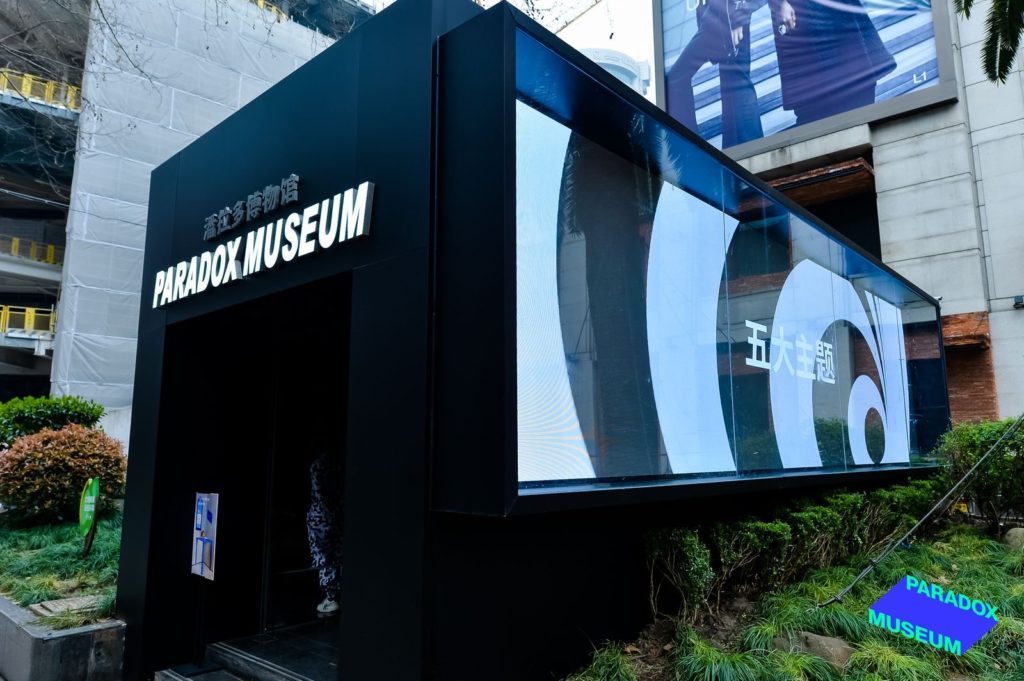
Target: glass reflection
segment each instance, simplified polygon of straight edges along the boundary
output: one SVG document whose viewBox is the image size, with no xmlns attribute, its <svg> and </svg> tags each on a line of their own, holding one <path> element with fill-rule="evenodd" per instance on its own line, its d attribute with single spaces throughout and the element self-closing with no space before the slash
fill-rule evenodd
<svg viewBox="0 0 1024 681">
<path fill-rule="evenodd" d="M 921 463 L 947 420 L 937 309 L 903 283 L 820 227 L 799 216 L 734 173 L 725 162 L 612 94 L 524 33 L 517 37 L 516 176 L 517 365 L 519 480 L 521 486 L 675 478 L 774 475 L 793 470 L 843 471 L 860 466 Z"/>
</svg>

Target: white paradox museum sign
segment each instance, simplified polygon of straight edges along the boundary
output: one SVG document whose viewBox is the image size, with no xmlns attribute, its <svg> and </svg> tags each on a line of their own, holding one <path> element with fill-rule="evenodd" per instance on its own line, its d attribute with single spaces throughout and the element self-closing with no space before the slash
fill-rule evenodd
<svg viewBox="0 0 1024 681">
<path fill-rule="evenodd" d="M 152 297 L 152 307 L 157 308 L 213 289 L 320 251 L 328 250 L 340 244 L 369 235 L 374 185 L 368 181 L 280 218 L 227 241 L 210 250 L 180 262 L 156 273 Z"/>
</svg>

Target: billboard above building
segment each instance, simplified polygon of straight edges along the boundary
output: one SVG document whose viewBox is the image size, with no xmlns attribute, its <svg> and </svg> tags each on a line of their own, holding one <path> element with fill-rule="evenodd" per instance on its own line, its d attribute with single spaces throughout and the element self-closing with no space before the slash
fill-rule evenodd
<svg viewBox="0 0 1024 681">
<path fill-rule="evenodd" d="M 948 58 L 948 31 L 944 9 L 935 12 L 929 0 L 661 0 L 655 10 L 660 22 L 663 104 L 669 114 L 718 148 L 755 151 L 794 141 L 793 132 L 811 136 L 851 124 L 875 120 L 955 97 L 951 87 L 937 87 L 954 77 Z"/>
</svg>

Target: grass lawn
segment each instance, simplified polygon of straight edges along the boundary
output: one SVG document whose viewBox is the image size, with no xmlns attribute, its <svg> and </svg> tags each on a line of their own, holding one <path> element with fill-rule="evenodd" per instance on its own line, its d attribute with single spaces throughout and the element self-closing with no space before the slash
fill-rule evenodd
<svg viewBox="0 0 1024 681">
<path fill-rule="evenodd" d="M 69 628 L 108 617 L 113 614 L 121 534 L 121 515 L 101 519 L 90 557 L 81 558 L 83 542 L 76 523 L 70 523 L 22 528 L 9 526 L 0 516 L 0 593 L 23 607 L 44 601 L 75 596 L 98 595 L 102 596 L 99 608 L 94 611 L 81 611 L 44 619 L 39 622 L 53 628 Z"/>
<path fill-rule="evenodd" d="M 973 527 L 954 524 L 909 548 L 899 549 L 886 559 L 839 604 L 820 609 L 812 607 L 845 587 L 869 560 L 861 555 L 841 566 L 812 572 L 802 580 L 772 593 L 759 595 L 746 613 L 710 613 L 695 625 L 663 621 L 648 629 L 639 640 L 628 645 L 611 644 L 597 652 L 592 665 L 571 679 L 582 681 L 758 681 L 942 681 L 949 679 L 977 679 L 987 681 L 1024 681 L 1024 551 L 1011 552 Z M 939 651 L 868 624 L 868 606 L 908 574 L 999 606 L 999 624 L 961 657 Z M 841 672 L 805 653 L 774 651 L 773 640 L 798 630 L 841 638 L 854 647 L 854 654 Z M 735 624 L 723 642 L 721 628 L 723 618 Z"/>
</svg>

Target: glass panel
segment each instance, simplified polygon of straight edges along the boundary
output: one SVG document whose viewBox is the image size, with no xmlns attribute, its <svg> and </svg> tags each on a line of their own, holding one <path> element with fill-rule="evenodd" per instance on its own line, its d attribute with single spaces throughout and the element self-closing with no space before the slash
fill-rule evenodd
<svg viewBox="0 0 1024 681">
<path fill-rule="evenodd" d="M 779 295 L 790 268 L 791 257 L 788 214 L 747 183 L 732 175 L 726 209 L 728 251 L 726 261 L 728 297 L 729 360 L 735 416 L 730 436 L 737 454 L 737 469 L 744 472 L 775 470 L 782 466 L 774 432 L 770 399 L 770 383 L 773 365 L 783 370 L 783 358 L 773 358 L 773 318 Z"/>
<path fill-rule="evenodd" d="M 517 357 L 519 484 L 527 488 L 648 481 L 782 475 L 788 470 L 844 471 L 854 467 L 910 463 L 910 453 L 929 447 L 945 423 L 945 387 L 933 391 L 942 372 L 935 307 L 825 229 L 737 175 L 728 161 L 617 97 L 522 32 L 517 37 L 516 170 Z M 921 398 L 912 391 L 919 385 L 934 396 Z"/>
<path fill-rule="evenodd" d="M 946 376 L 937 309 L 923 299 L 908 303 L 902 309 L 904 324 L 905 353 L 909 398 L 909 435 L 910 459 L 912 464 L 929 464 L 935 462 L 932 451 L 942 433 L 947 429 L 949 422 Z"/>
</svg>

